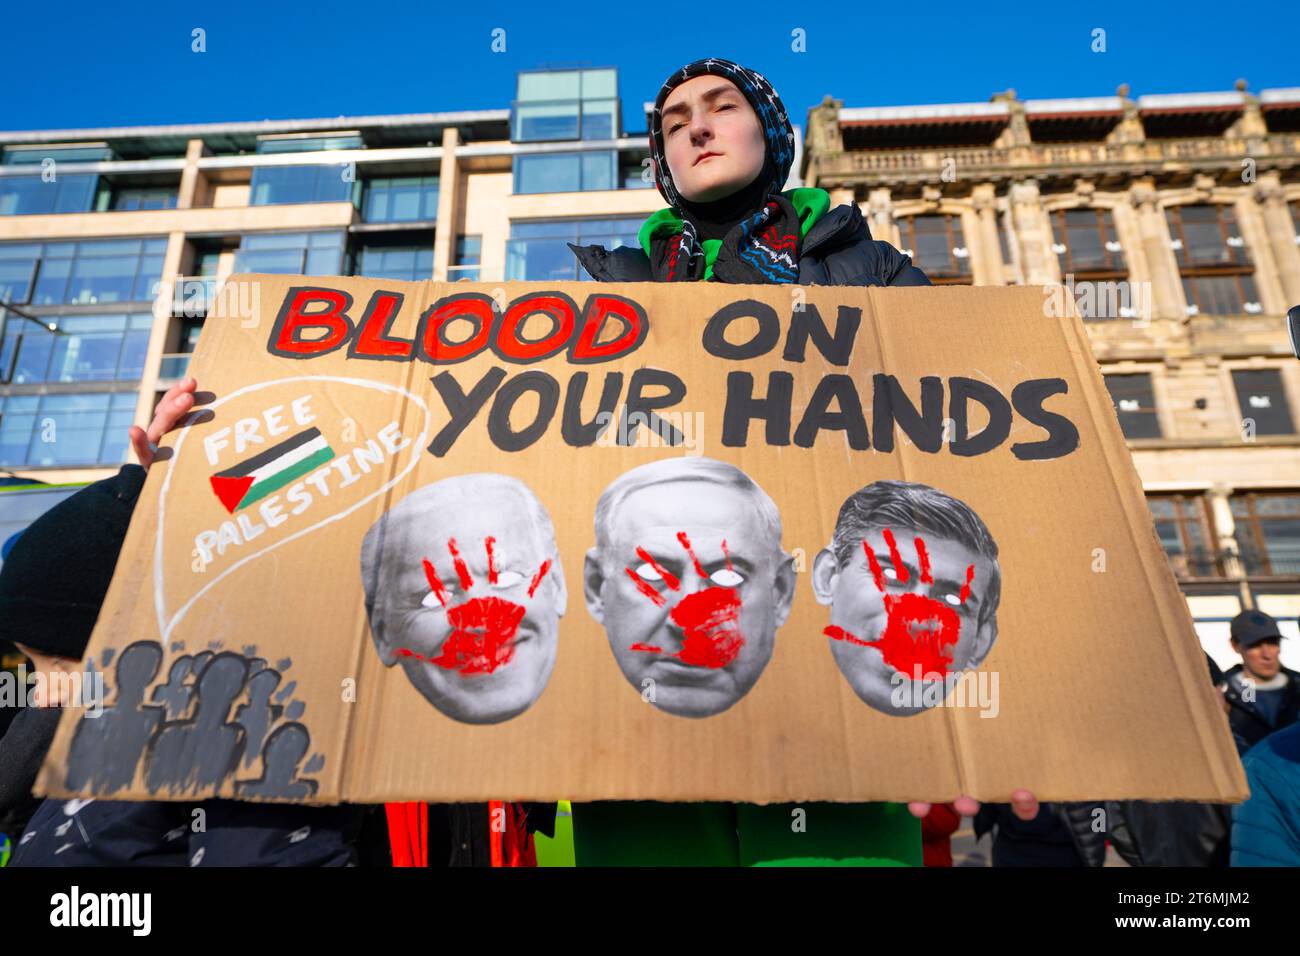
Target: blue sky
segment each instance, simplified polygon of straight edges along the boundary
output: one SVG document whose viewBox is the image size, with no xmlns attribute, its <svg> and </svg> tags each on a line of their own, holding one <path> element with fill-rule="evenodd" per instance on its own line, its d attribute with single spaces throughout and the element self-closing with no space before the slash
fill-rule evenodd
<svg viewBox="0 0 1300 956">
<path fill-rule="evenodd" d="M 1300 85 L 1294 46 L 1300 22 L 1300 4 L 1184 2 L 1162 9 L 1132 2 L 1095 4 L 1087 13 L 1061 1 L 1026 4 L 1023 13 L 1001 3 L 771 3 L 722 0 L 712 3 L 633 2 L 529 3 L 454 2 L 466 12 L 447 12 L 439 2 L 211 2 L 137 2 L 121 5 L 63 0 L 53 4 L 13 3 L 0 18 L 4 34 L 0 88 L 0 129 L 29 129 L 270 119 L 506 107 L 513 95 L 515 71 L 553 65 L 618 66 L 627 128 L 642 127 L 635 114 L 673 68 L 698 57 L 720 54 L 760 70 L 774 83 L 797 124 L 827 92 L 853 106 L 979 101 L 1011 86 L 1022 98 L 1109 95 L 1125 81 L 1134 94 L 1229 89 L 1239 76 L 1253 89 Z M 682 7 L 695 12 L 690 22 L 675 25 L 663 19 Z M 192 52 L 192 29 L 205 30 L 206 52 Z M 1090 50 L 1096 28 L 1105 29 L 1106 52 Z M 504 29 L 505 53 L 492 52 L 493 29 Z M 795 29 L 804 31 L 806 52 L 792 51 Z"/>
</svg>

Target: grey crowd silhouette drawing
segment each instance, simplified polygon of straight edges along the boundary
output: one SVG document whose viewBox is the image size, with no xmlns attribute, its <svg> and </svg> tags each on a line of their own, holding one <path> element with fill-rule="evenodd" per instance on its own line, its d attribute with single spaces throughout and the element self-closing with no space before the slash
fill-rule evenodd
<svg viewBox="0 0 1300 956">
<path fill-rule="evenodd" d="M 293 663 L 287 658 L 272 666 L 250 646 L 239 652 L 211 648 L 192 654 L 183 653 L 171 661 L 164 680 L 159 680 L 166 654 L 158 641 L 139 641 L 124 648 L 116 658 L 111 681 L 105 674 L 106 699 L 113 700 L 97 714 L 85 713 L 77 724 L 67 760 L 66 786 L 79 792 L 107 797 L 131 787 L 143 762 L 145 786 L 150 794 L 182 795 L 215 792 L 233 777 L 234 795 L 241 798 L 310 799 L 319 787 L 308 775 L 323 769 L 324 757 L 310 754 L 311 736 L 301 719 L 306 704 L 293 698 L 296 682 L 283 680 Z M 114 652 L 108 649 L 101 658 L 102 667 L 113 665 Z M 179 643 L 171 645 L 173 653 L 185 650 Z"/>
</svg>

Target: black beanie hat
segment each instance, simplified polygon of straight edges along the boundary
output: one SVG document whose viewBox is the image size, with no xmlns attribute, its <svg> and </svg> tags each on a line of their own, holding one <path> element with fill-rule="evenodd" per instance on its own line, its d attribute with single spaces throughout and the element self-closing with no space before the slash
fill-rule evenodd
<svg viewBox="0 0 1300 956">
<path fill-rule="evenodd" d="M 788 178 L 794 157 L 794 131 L 782 101 L 768 81 L 759 73 L 731 61 L 718 58 L 709 58 L 691 63 L 674 72 L 663 84 L 655 100 L 649 137 L 649 146 L 658 190 L 671 207 L 680 210 L 680 200 L 666 160 L 662 122 L 662 108 L 670 92 L 680 84 L 696 76 L 710 74 L 731 80 L 746 98 L 757 115 L 766 140 L 766 160 L 760 176 L 766 177 L 766 195 L 778 194 Z"/>
<path fill-rule="evenodd" d="M 118 474 L 90 485 L 50 509 L 21 533 L 0 570 L 0 640 L 21 643 L 48 655 L 81 660 L 108 589 L 138 495 L 145 480 L 145 470 L 138 465 L 123 465 Z"/>
</svg>

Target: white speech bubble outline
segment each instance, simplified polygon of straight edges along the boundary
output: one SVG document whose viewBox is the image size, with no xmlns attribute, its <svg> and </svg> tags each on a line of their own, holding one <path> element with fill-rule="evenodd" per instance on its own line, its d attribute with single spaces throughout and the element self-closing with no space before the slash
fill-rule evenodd
<svg viewBox="0 0 1300 956">
<path fill-rule="evenodd" d="M 163 539 L 166 500 L 175 466 L 190 429 L 183 428 L 174 448 L 159 498 L 155 558 L 155 605 L 162 645 L 166 645 L 173 630 L 195 602 L 225 577 L 249 561 L 262 557 L 280 546 L 341 519 L 390 489 L 410 472 L 419 461 L 419 451 L 423 448 L 431 420 L 429 408 L 422 399 L 401 387 L 340 376 L 316 375 L 278 379 L 246 386 L 211 404 L 195 410 L 194 415 L 216 408 L 245 394 L 278 385 L 317 381 L 342 383 L 375 390 L 401 394 L 420 407 L 425 416 L 424 425 L 418 437 L 412 440 L 411 462 L 382 487 L 345 510 L 301 530 L 259 551 L 244 557 L 211 580 L 185 603 L 171 619 L 167 620 L 164 594 Z"/>
</svg>

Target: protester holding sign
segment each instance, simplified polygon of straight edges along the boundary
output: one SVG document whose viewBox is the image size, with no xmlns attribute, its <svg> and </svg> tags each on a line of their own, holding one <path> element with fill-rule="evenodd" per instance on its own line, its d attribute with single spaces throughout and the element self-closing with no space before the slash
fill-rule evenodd
<svg viewBox="0 0 1300 956">
<path fill-rule="evenodd" d="M 195 361 L 195 373 L 220 394 L 168 445 L 174 458 L 148 488 L 132 545 L 154 557 L 123 569 L 109 604 L 141 647 L 101 627 L 96 650 L 131 653 L 126 718 L 205 700 L 203 724 L 173 716 L 120 757 L 140 772 L 127 792 L 362 802 L 575 799 L 579 863 L 919 863 L 921 817 L 930 807 L 896 801 L 959 793 L 1006 801 L 1017 819 L 1038 814 L 1028 777 L 1051 799 L 1238 799 L 1245 789 L 1224 717 L 1195 679 L 1195 638 L 1076 315 L 1044 316 L 1039 289 L 879 289 L 928 282 L 906 257 L 871 237 L 856 205 L 832 210 L 824 190 L 780 191 L 792 161 L 792 137 L 780 100 L 759 75 L 716 59 L 677 72 L 660 93 L 651 130 L 655 170 L 671 209 L 650 217 L 639 249 L 576 251 L 606 284 L 510 284 L 510 289 L 371 278 L 242 276 L 226 284 L 252 293 L 215 304 Z M 114 782 L 88 757 L 94 720 L 63 726 L 41 780 L 52 793 L 102 796 Z M 1090 636 L 1145 629 L 1159 638 L 1137 651 L 1180 666 L 1156 672 L 1151 696 L 1117 695 L 1121 656 L 1099 653 Z M 166 395 L 150 432 L 132 432 L 142 459 L 194 402 L 192 379 Z M 1097 775 L 1052 760 L 1096 739 L 1124 738 L 1124 752 L 1103 754 L 1105 792 L 1092 793 Z M 1193 721 L 1165 721 L 1149 700 L 1180 694 Z M 222 665 L 184 672 L 202 643 Z M 1061 672 L 1075 698 L 1042 693 Z M 1077 531 L 1087 527 L 1091 564 L 1079 562 Z M 586 613 L 563 612 L 581 582 Z M 805 548 L 821 549 L 803 586 Z M 195 739 L 210 740 L 209 756 L 194 758 Z M 952 800 L 960 815 L 975 811 L 969 797 Z"/>
<path fill-rule="evenodd" d="M 640 247 L 571 247 L 588 273 L 597 281 L 703 281 L 821 285 L 930 285 L 926 275 L 886 241 L 874 240 L 856 203 L 830 209 L 830 195 L 820 188 L 782 191 L 794 158 L 794 133 L 781 99 L 762 74 L 724 59 L 708 57 L 679 68 L 663 83 L 654 104 L 650 142 L 657 187 L 670 206 L 649 217 L 639 231 Z M 921 839 L 919 825 L 890 804 L 736 805 L 607 802 L 573 805 L 577 864 L 711 863 L 838 862 L 921 865 Z M 1038 809 L 1028 792 L 1019 792 L 1015 808 L 1032 818 Z M 962 797 L 958 810 L 974 813 L 974 801 Z M 924 817 L 930 806 L 916 803 L 913 814 Z M 791 823 L 807 810 L 806 829 Z"/>
</svg>

